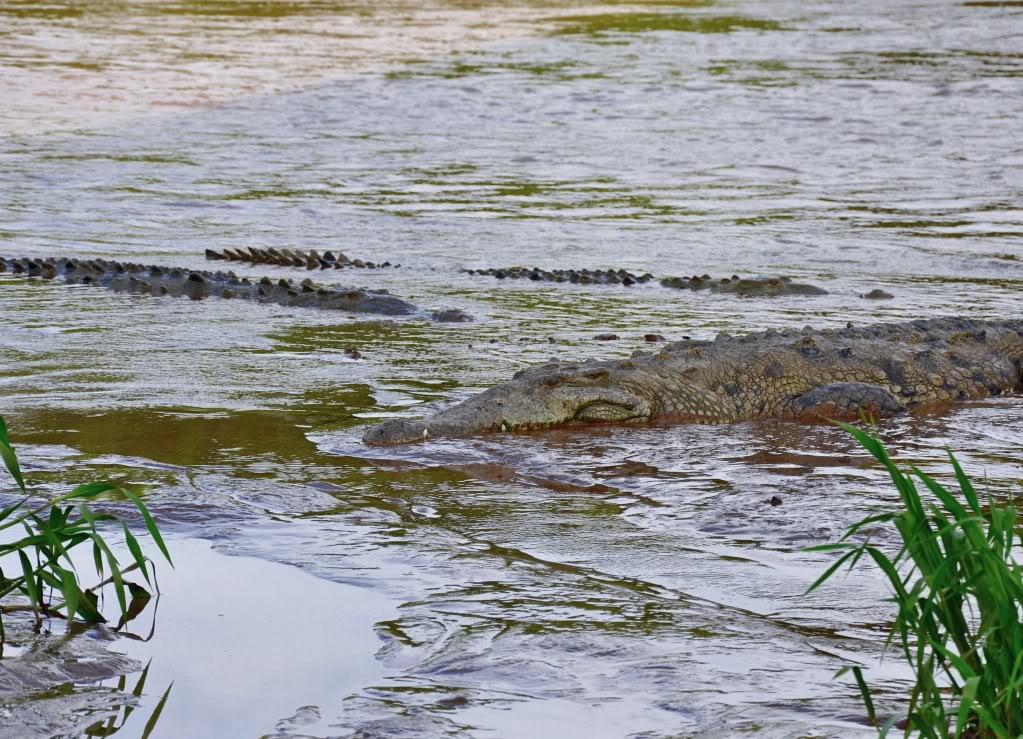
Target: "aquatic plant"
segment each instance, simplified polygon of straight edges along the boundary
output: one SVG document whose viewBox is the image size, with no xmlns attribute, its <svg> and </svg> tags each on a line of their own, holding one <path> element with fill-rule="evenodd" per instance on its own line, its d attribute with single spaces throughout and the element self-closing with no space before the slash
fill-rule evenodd
<svg viewBox="0 0 1023 739">
<path fill-rule="evenodd" d="M 850 526 L 838 543 L 812 547 L 810 551 L 840 551 L 844 552 L 807 591 L 815 590 L 846 564 L 851 569 L 866 556 L 880 568 L 890 584 L 897 613 L 885 647 L 897 642 L 916 679 L 905 716 L 894 716 L 879 726 L 883 737 L 896 725 L 925 738 L 966 737 L 1019 737 L 1023 732 L 1023 574 L 1012 553 L 1017 530 L 1017 510 L 1013 501 L 982 506 L 975 489 L 952 452 L 948 453 L 960 490 L 950 491 L 914 466 L 909 474 L 897 469 L 877 435 L 846 424 L 840 424 L 887 470 L 899 493 L 901 505 L 898 510 L 873 514 Z M 901 548 L 893 557 L 867 539 L 857 544 L 851 540 L 868 528 L 893 523 L 901 539 Z M 840 669 L 839 675 L 852 671 L 871 720 L 877 723 L 873 701 L 860 665 Z M 925 498 L 918 489 L 917 480 L 931 493 Z"/>
<path fill-rule="evenodd" d="M 121 614 L 120 627 L 150 594 L 144 587 L 124 580 L 125 573 L 138 569 L 151 588 L 150 561 L 143 553 L 139 543 L 124 520 L 112 513 L 95 511 L 83 500 L 110 493 L 123 495 L 139 510 L 148 531 L 167 561 L 173 565 L 165 543 L 151 514 L 137 495 L 112 483 L 100 481 L 82 484 L 65 494 L 51 498 L 33 507 L 30 503 L 33 497 L 26 486 L 15 452 L 10 442 L 5 421 L 0 416 L 0 457 L 22 493 L 19 500 L 0 510 L 0 598 L 17 592 L 27 598 L 27 604 L 0 605 L 0 657 L 5 639 L 2 615 L 17 610 L 32 610 L 37 629 L 43 616 L 62 616 L 70 621 L 76 618 L 93 623 L 107 621 L 99 611 L 97 590 L 113 584 Z M 77 569 L 69 554 L 71 550 L 88 542 L 92 543 L 94 567 L 101 583 L 83 590 Z M 133 562 L 123 567 L 101 531 L 119 525 Z M 20 526 L 25 535 L 11 541 L 14 531 Z M 13 560 L 17 573 L 4 571 Z M 110 576 L 103 579 L 108 567 Z"/>
</svg>

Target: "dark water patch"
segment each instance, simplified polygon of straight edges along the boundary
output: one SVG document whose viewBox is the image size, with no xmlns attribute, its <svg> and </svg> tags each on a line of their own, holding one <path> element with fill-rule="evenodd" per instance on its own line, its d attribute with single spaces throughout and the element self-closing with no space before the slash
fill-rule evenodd
<svg viewBox="0 0 1023 739">
<path fill-rule="evenodd" d="M 180 0 L 176 2 L 162 3 L 146 10 L 153 13 L 193 16 L 207 16 L 253 18 L 281 18 L 295 15 L 318 14 L 333 14 L 351 10 L 353 5 L 349 2 L 337 2 L 333 0 L 304 0 L 297 2 L 266 0 L 243 0 L 239 2 L 224 2 L 220 0 Z"/>
<path fill-rule="evenodd" d="M 942 83 L 967 83 L 976 79 L 1016 78 L 1023 76 L 1020 66 L 1021 57 L 1016 53 L 957 48 L 959 49 L 887 51 L 876 53 L 861 51 L 852 51 L 842 59 L 840 66 L 812 68 L 804 70 L 814 76 L 857 79 L 922 81 L 938 75 Z"/>
<path fill-rule="evenodd" d="M 1016 290 L 1023 286 L 1023 279 L 1013 278 L 978 277 L 947 275 L 949 276 L 910 276 L 905 279 L 906 282 L 927 283 L 925 284 L 972 285 L 980 286 L 984 285 L 995 286 L 1008 289 Z"/>
<path fill-rule="evenodd" d="M 303 0 L 299 2 L 280 2 L 273 0 L 242 0 L 238 2 L 224 2 L 220 0 L 183 0 L 178 2 L 162 3 L 154 5 L 144 4 L 132 9 L 135 14 L 156 15 L 176 15 L 204 17 L 255 18 L 283 18 L 296 15 L 336 14 L 353 8 L 352 3 L 329 0 Z M 95 2 L 85 6 L 75 2 L 35 2 L 23 0 L 5 0 L 0 6 L 0 15 L 8 15 L 21 18 L 43 18 L 54 19 L 79 18 L 85 16 L 115 16 L 125 11 L 122 4 L 114 2 Z"/>
<path fill-rule="evenodd" d="M 566 81 L 601 73 L 580 70 L 577 62 L 566 60 L 543 63 L 488 61 L 481 63 L 471 63 L 467 61 L 458 61 L 443 65 L 434 65 L 420 64 L 386 73 L 389 79 L 395 79 L 422 76 L 440 77 L 448 79 L 495 75 L 520 75 L 526 77 L 538 76 L 551 77 L 562 81 Z"/>
<path fill-rule="evenodd" d="M 87 10 L 79 3 L 53 2 L 37 2 L 33 0 L 7 0 L 0 4 L 0 15 L 22 18 L 76 18 L 82 16 Z"/>
<path fill-rule="evenodd" d="M 947 228 L 961 226 L 968 226 L 973 225 L 972 221 L 953 220 L 943 221 L 899 220 L 886 220 L 888 221 L 861 222 L 857 224 L 859 227 L 866 228 L 909 230 L 934 227 L 940 227 Z"/>
<path fill-rule="evenodd" d="M 563 24 L 555 33 L 569 35 L 581 34 L 599 37 L 608 34 L 630 34 L 660 31 L 699 33 L 729 33 L 739 30 L 781 30 L 782 26 L 773 20 L 730 15 L 715 16 L 709 15 L 692 15 L 680 13 L 655 13 L 634 12 L 630 13 L 609 13 L 589 15 L 577 15 L 546 19 L 550 22 Z"/>
<path fill-rule="evenodd" d="M 24 443 L 66 445 L 77 449 L 86 456 L 109 454 L 149 460 L 182 468 L 212 465 L 239 465 L 256 459 L 301 460 L 312 461 L 317 455 L 316 447 L 305 436 L 307 429 L 324 423 L 323 415 L 312 410 L 211 412 L 204 409 L 154 407 L 79 413 L 66 410 L 35 411 L 18 416 L 18 436 Z"/>
<path fill-rule="evenodd" d="M 949 239 L 967 239 L 971 240 L 990 239 L 1001 241 L 1006 241 L 1023 236 L 1023 230 L 1001 231 L 994 231 L 976 230 L 971 228 L 970 230 L 965 230 L 961 232 L 943 231 L 929 231 L 923 232 L 907 231 L 905 235 L 919 237 Z"/>
</svg>

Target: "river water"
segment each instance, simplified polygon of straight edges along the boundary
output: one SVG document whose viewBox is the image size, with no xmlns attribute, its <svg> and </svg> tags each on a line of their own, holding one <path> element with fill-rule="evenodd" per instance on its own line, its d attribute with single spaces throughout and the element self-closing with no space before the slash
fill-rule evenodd
<svg viewBox="0 0 1023 739">
<path fill-rule="evenodd" d="M 135 736 L 175 680 L 152 736 L 231 736 L 223 706 L 247 716 L 236 735 L 401 737 L 870 736 L 853 684 L 831 677 L 843 664 L 864 663 L 883 712 L 897 711 L 907 676 L 894 656 L 877 664 L 890 617 L 883 580 L 867 570 L 803 595 L 830 560 L 801 548 L 833 540 L 871 508 L 895 502 L 883 476 L 839 429 L 775 421 L 721 426 L 636 427 L 493 437 L 370 450 L 359 440 L 369 421 L 447 404 L 548 358 L 628 356 L 650 335 L 702 338 L 774 327 L 828 326 L 944 315 L 1018 316 L 1023 274 L 1023 11 L 1017 2 L 726 2 L 369 4 L 320 2 L 0 3 L 0 253 L 33 256 L 95 256 L 205 268 L 204 249 L 250 246 L 331 249 L 400 268 L 331 272 L 342 283 L 385 289 L 426 309 L 462 308 L 475 323 L 434 325 L 420 315 L 384 321 L 222 300 L 157 299 L 0 275 L 0 403 L 32 481 L 48 489 L 100 475 L 137 484 L 182 555 L 150 643 L 103 635 L 105 648 L 152 667 L 134 715 L 123 717 L 140 672 L 120 661 L 107 682 L 71 681 L 64 690 L 14 690 L 18 737 L 68 731 L 120 710 L 124 735 Z M 947 478 L 946 445 L 996 494 L 1015 489 L 1023 443 L 1018 399 L 1003 398 L 883 421 L 879 429 L 897 456 Z M 460 271 L 514 265 L 627 269 L 666 275 L 785 275 L 826 288 L 828 295 L 747 299 L 647 285 L 576 285 L 493 279 Z M 211 574 L 261 592 L 263 628 L 251 629 L 250 608 L 221 607 Z M 223 664 L 185 658 L 219 642 L 216 618 L 236 622 Z M 241 265 L 244 275 L 303 278 L 306 270 Z M 884 302 L 859 297 L 877 287 L 895 296 Z M 349 669 L 335 675 L 324 664 L 334 653 Z"/>
</svg>

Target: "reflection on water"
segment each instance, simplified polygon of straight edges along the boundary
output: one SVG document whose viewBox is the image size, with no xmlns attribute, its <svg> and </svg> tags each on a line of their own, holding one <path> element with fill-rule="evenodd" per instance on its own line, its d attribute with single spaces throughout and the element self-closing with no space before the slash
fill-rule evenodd
<svg viewBox="0 0 1023 739">
<path fill-rule="evenodd" d="M 896 502 L 882 473 L 837 428 L 774 421 L 723 426 L 655 426 L 493 437 L 371 451 L 358 441 L 367 421 L 451 403 L 547 357 L 623 356 L 648 346 L 643 334 L 700 338 L 772 327 L 831 326 L 959 313 L 993 318 L 1017 314 L 1023 276 L 1021 11 L 1010 4 L 737 2 L 339 4 L 222 2 L 45 4 L 0 1 L 0 123 L 0 253 L 93 255 L 205 268 L 204 248 L 338 249 L 358 258 L 402 263 L 401 270 L 346 271 L 344 279 L 388 290 L 425 308 L 461 307 L 476 323 L 438 325 L 413 317 L 378 322 L 228 301 L 163 300 L 0 275 L 0 393 L 30 476 L 46 489 L 102 474 L 136 487 L 168 529 L 216 541 L 218 549 L 298 566 L 269 576 L 256 561 L 197 552 L 167 580 L 152 641 L 103 640 L 95 654 L 115 648 L 150 666 L 139 707 L 127 713 L 139 672 L 97 684 L 71 673 L 65 714 L 139 735 L 173 682 L 154 736 L 199 735 L 200 720 L 283 736 L 730 736 L 754 729 L 764 736 L 869 736 L 853 687 L 830 677 L 841 664 L 860 661 L 882 691 L 881 711 L 895 710 L 907 676 L 895 661 L 875 662 L 890 619 L 882 580 L 865 571 L 803 596 L 829 559 L 800 549 L 835 538 L 868 508 Z M 943 477 L 946 444 L 999 495 L 1020 479 L 1019 399 L 1003 398 L 885 421 L 879 430 L 898 457 Z M 828 296 L 754 299 L 660 288 L 500 281 L 461 272 L 516 264 L 552 269 L 617 267 L 659 275 L 788 275 L 826 287 Z M 305 278 L 306 269 L 238 266 L 240 274 Z M 859 297 L 877 287 L 896 296 L 879 304 Z M 136 668 L 123 657 L 102 679 Z"/>
<path fill-rule="evenodd" d="M 142 116 L 164 115 L 169 111 L 216 106 L 239 96 L 273 93 L 324 78 L 380 69 L 458 48 L 471 49 L 496 38 L 521 35 L 514 25 L 522 13 L 503 11 L 500 4 L 466 5 L 442 2 L 302 0 L 298 2 L 266 2 L 262 0 L 200 0 L 121 2 L 109 0 L 81 3 L 68 0 L 3 0 L 0 4 L 0 95 L 7 107 L 0 121 L 0 134 L 76 129 Z"/>
<path fill-rule="evenodd" d="M 85 728 L 84 735 L 102 737 L 111 736 L 119 732 L 128 724 L 128 720 L 136 710 L 136 705 L 125 705 L 104 721 L 99 721 Z M 141 739 L 148 739 L 157 727 L 167 701 L 173 688 L 173 682 L 165 690 L 147 716 L 140 733 Z M 126 692 L 138 700 L 143 696 L 152 662 L 150 661 L 143 669 L 132 687 L 128 687 L 127 677 L 123 674 L 117 679 L 116 690 L 122 693 Z"/>
<path fill-rule="evenodd" d="M 174 688 L 153 737 L 258 736 L 272 733 L 277 724 L 312 706 L 320 720 L 303 724 L 300 733 L 321 734 L 340 716 L 340 698 L 380 674 L 372 656 L 377 646 L 367 636 L 372 624 L 390 611 L 385 601 L 373 593 L 328 583 L 291 568 L 248 558 L 225 557 L 210 551 L 208 543 L 182 539 L 172 542 L 176 568 L 161 572 L 161 598 L 151 641 L 121 641 L 116 648 L 139 660 L 152 659 L 149 680 L 153 685 L 141 707 L 155 707 L 168 683 Z M 351 638 L 360 632 L 365 638 Z M 138 735 L 137 728 L 126 733 Z"/>
<path fill-rule="evenodd" d="M 60 637 L 22 637 L 33 646 L 22 658 L 39 686 L 65 679 L 78 681 L 36 691 L 20 672 L 0 667 L 0 711 L 6 711 L 17 733 L 9 734 L 0 727 L 0 736 L 24 739 L 79 732 L 86 736 L 173 737 L 251 736 L 332 733 L 329 727 L 340 718 L 342 696 L 376 679 L 380 671 L 373 658 L 372 623 L 389 617 L 391 610 L 385 600 L 371 592 L 330 583 L 282 565 L 244 557 L 226 557 L 213 551 L 208 542 L 175 537 L 169 542 L 177 568 L 161 567 L 157 571 L 161 594 L 113 640 L 106 627 L 75 627 L 72 633 Z M 139 674 L 105 677 L 130 668 L 131 661 L 144 666 Z M 93 663 L 91 669 L 69 668 L 66 663 L 78 661 Z M 109 652 L 88 646 L 96 637 L 102 638 Z M 64 631 L 61 621 L 48 624 L 54 632 Z M 101 682 L 91 685 L 82 682 L 91 678 Z"/>
</svg>

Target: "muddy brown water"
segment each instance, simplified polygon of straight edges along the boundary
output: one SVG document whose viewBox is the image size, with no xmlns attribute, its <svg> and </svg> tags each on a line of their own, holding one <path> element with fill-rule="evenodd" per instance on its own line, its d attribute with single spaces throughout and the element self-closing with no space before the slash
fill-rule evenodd
<svg viewBox="0 0 1023 739">
<path fill-rule="evenodd" d="M 828 560 L 800 549 L 833 539 L 871 507 L 894 502 L 883 477 L 839 429 L 774 421 L 723 426 L 652 426 L 490 437 L 370 451 L 358 439 L 370 421 L 450 403 L 547 357 L 627 356 L 655 333 L 671 339 L 777 327 L 826 326 L 946 315 L 1019 316 L 1023 273 L 1023 9 L 1012 3 L 675 2 L 522 4 L 160 3 L 0 3 L 0 253 L 94 256 L 205 268 L 204 248 L 263 246 L 344 250 L 350 257 L 402 263 L 401 269 L 332 273 L 332 280 L 388 290 L 426 309 L 463 308 L 474 324 L 434 325 L 419 316 L 382 321 L 218 300 L 163 300 L 0 275 L 0 409 L 12 428 L 30 480 L 48 491 L 102 474 L 138 486 L 180 553 L 146 642 L 92 630 L 39 641 L 23 630 L 0 668 L 0 735 L 72 734 L 112 719 L 121 736 L 138 736 L 172 683 L 152 736 L 466 736 L 471 737 L 870 736 L 852 685 L 831 675 L 849 661 L 867 664 L 883 711 L 897 710 L 907 676 L 894 658 L 877 664 L 890 615 L 881 578 L 864 571 L 803 596 Z M 996 494 L 1012 491 L 1020 475 L 1020 399 L 999 398 L 885 421 L 880 430 L 897 455 L 943 477 L 946 445 Z M 458 270 L 510 266 L 621 268 L 660 275 L 786 275 L 827 288 L 826 296 L 747 299 L 647 286 L 582 286 L 494 280 Z M 51 684 L 34 685 L 11 665 L 31 654 L 49 654 Z M 241 266 L 239 273 L 303 278 L 305 270 Z M 880 303 L 858 297 L 878 287 L 896 296 Z"/>
</svg>

